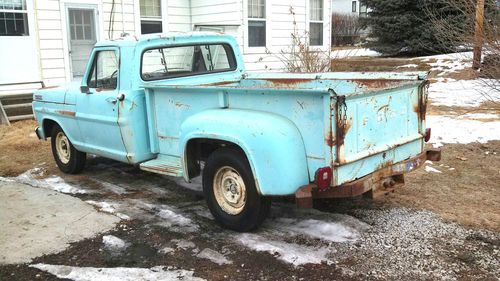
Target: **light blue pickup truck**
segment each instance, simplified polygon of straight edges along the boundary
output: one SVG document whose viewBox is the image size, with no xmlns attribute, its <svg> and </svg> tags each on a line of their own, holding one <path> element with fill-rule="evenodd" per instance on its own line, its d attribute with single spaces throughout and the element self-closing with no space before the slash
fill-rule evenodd
<svg viewBox="0 0 500 281">
<path fill-rule="evenodd" d="M 34 95 L 33 107 L 39 126 L 35 131 L 40 139 L 51 138 L 52 150 L 57 165 L 64 173 L 78 173 L 85 167 L 86 152 L 134 165 L 143 170 L 190 180 L 201 175 L 203 188 L 209 209 L 222 226 L 239 231 L 248 231 L 256 228 L 267 216 L 272 196 L 295 196 L 299 206 L 312 207 L 313 198 L 336 198 L 387 193 L 404 183 L 403 175 L 421 166 L 427 160 L 440 160 L 440 151 L 424 150 L 424 143 L 430 136 L 430 130 L 425 128 L 425 118 L 427 98 L 425 73 L 328 73 L 306 74 L 272 73 L 245 73 L 243 59 L 235 39 L 226 35 L 211 33 L 167 33 L 99 42 L 94 48 L 81 84 L 37 91 Z"/>
</svg>

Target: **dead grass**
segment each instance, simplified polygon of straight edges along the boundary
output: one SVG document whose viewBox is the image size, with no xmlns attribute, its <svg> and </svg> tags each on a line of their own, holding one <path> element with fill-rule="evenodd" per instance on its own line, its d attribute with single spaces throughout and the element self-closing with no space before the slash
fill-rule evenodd
<svg viewBox="0 0 500 281">
<path fill-rule="evenodd" d="M 49 141 L 39 141 L 34 132 L 34 129 L 37 125 L 33 119 L 25 121 L 13 122 L 11 126 L 0 125 L 0 176 L 6 177 L 11 176 L 16 176 L 34 167 L 39 166 L 46 168 L 49 172 L 55 169 L 55 165 L 52 158 Z"/>
<path fill-rule="evenodd" d="M 435 212 L 445 219 L 467 226 L 477 228 L 485 228 L 500 232 L 500 141 L 492 141 L 486 144 L 474 143 L 464 145 L 458 144 L 446 145 L 443 150 L 443 159 L 439 162 L 435 162 L 432 166 L 443 173 L 429 173 L 422 169 L 406 176 L 406 186 L 395 193 L 380 199 L 384 203 L 392 205 L 420 209 L 425 209 Z"/>
</svg>

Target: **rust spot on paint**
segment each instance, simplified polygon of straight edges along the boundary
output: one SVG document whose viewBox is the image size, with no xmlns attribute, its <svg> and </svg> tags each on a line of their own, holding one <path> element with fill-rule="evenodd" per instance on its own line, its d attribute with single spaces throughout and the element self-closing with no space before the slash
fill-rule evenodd
<svg viewBox="0 0 500 281">
<path fill-rule="evenodd" d="M 291 86 L 303 83 L 309 82 L 312 80 L 310 79 L 302 79 L 284 78 L 273 78 L 269 79 L 263 79 L 275 85 L 279 85 L 283 86 L 283 85 L 287 86 Z"/>
<path fill-rule="evenodd" d="M 76 112 L 70 111 L 59 110 L 57 111 L 56 112 L 62 115 L 64 115 L 74 117 L 76 114 Z"/>
<path fill-rule="evenodd" d="M 176 102 L 175 105 L 177 108 L 188 108 L 191 106 L 180 102 Z"/>
<path fill-rule="evenodd" d="M 204 86 L 222 86 L 234 83 L 234 81 L 220 81 L 222 82 L 218 82 L 201 85 Z"/>
<path fill-rule="evenodd" d="M 401 85 L 402 80 L 392 79 L 354 79 L 356 80 L 351 80 L 349 81 L 362 86 L 363 86 L 369 89 L 373 89 L 390 88 L 392 87 Z"/>
</svg>

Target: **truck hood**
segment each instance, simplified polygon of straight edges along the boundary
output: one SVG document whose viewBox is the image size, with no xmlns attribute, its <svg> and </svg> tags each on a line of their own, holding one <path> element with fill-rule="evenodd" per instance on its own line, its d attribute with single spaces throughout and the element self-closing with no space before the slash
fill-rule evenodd
<svg viewBox="0 0 500 281">
<path fill-rule="evenodd" d="M 65 85 L 52 87 L 40 89 L 34 92 L 33 99 L 35 101 L 45 102 L 58 103 L 66 103 L 66 92 L 80 92 L 79 88 L 81 84 L 81 80 L 75 80 Z"/>
</svg>

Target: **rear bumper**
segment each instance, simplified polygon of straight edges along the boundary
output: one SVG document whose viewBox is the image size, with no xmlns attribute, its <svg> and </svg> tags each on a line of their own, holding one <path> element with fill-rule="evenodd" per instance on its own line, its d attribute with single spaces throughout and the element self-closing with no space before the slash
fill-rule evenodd
<svg viewBox="0 0 500 281">
<path fill-rule="evenodd" d="M 398 187 L 404 185 L 404 174 L 415 170 L 419 168 L 424 164 L 426 160 L 436 161 L 440 161 L 441 157 L 441 150 L 437 149 L 429 149 L 413 158 L 385 167 L 354 181 L 346 183 L 342 185 L 330 188 L 325 191 L 319 191 L 315 184 L 311 184 L 301 187 L 295 194 L 297 205 L 304 208 L 312 208 L 312 199 L 325 198 L 345 198 L 354 197 L 365 194 L 374 197 L 391 192 Z"/>
</svg>

